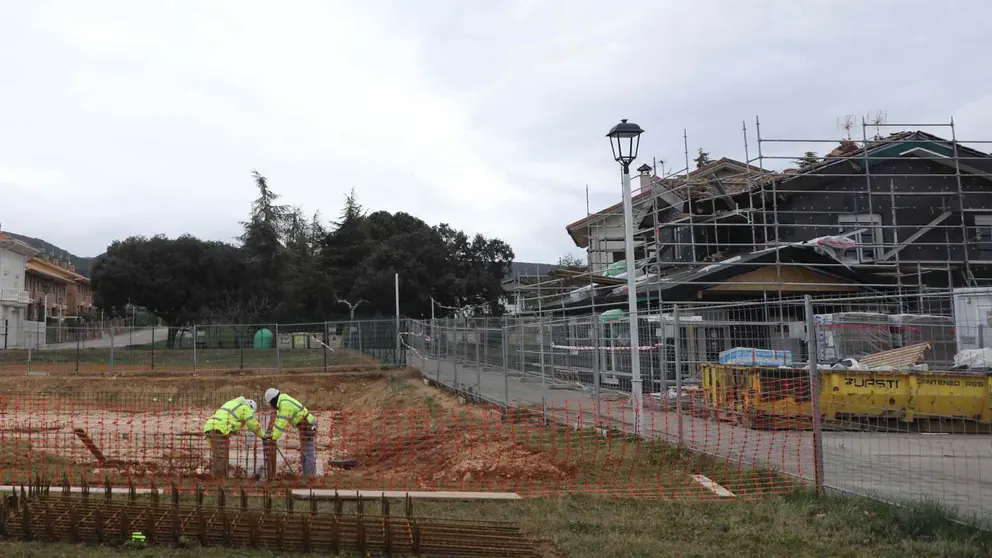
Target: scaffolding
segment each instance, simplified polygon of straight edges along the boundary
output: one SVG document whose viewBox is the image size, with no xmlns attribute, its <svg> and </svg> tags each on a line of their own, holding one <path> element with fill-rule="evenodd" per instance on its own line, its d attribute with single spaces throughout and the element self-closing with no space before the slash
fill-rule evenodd
<svg viewBox="0 0 992 558">
<path fill-rule="evenodd" d="M 716 292 L 774 304 L 806 292 L 823 297 L 857 292 L 868 295 L 890 294 L 904 306 L 915 295 L 922 306 L 925 294 L 992 283 L 992 159 L 983 150 L 992 140 L 959 139 L 956 123 L 902 124 L 862 118 L 858 135 L 848 118 L 845 137 L 816 139 L 768 137 L 759 118 L 741 125 L 741 153 L 734 158 L 722 157 L 692 168 L 689 134 L 682 132 L 684 167 L 656 174 L 656 166 L 643 165 L 634 179 L 634 237 L 640 306 L 649 311 Z M 625 303 L 626 283 L 623 265 L 623 214 L 620 202 L 599 212 L 590 211 L 587 185 L 587 217 L 568 225 L 568 232 L 587 255 L 588 270 L 563 269 L 529 281 L 517 294 L 526 315 L 552 317 L 622 308 Z M 716 286 L 731 278 L 713 279 L 706 272 L 731 267 L 740 272 L 732 277 L 732 287 Z M 697 287 L 670 295 L 673 285 Z M 900 311 L 923 309 L 900 307 Z"/>
</svg>

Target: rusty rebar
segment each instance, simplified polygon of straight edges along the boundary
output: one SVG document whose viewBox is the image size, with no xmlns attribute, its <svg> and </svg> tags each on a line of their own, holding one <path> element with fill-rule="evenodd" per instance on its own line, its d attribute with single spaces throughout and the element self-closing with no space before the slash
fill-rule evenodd
<svg viewBox="0 0 992 558">
<path fill-rule="evenodd" d="M 160 506 L 153 502 L 137 502 L 130 493 L 127 498 L 114 500 L 52 497 L 45 486 L 35 484 L 29 494 L 0 498 L 0 533 L 10 539 L 87 542 L 116 544 L 126 542 L 134 531 L 142 531 L 148 544 L 174 544 L 184 537 L 197 538 L 203 546 L 253 547 L 288 552 L 337 552 L 354 550 L 359 552 L 392 555 L 489 556 L 537 556 L 535 545 L 515 524 L 503 522 L 473 521 L 412 517 L 412 504 L 408 502 L 404 515 L 371 515 L 359 505 L 352 516 L 343 514 L 338 500 L 333 513 L 316 513 L 312 508 L 299 511 L 202 506 L 202 491 L 198 492 L 195 505 Z M 389 503 L 383 500 L 383 512 L 389 512 Z"/>
</svg>

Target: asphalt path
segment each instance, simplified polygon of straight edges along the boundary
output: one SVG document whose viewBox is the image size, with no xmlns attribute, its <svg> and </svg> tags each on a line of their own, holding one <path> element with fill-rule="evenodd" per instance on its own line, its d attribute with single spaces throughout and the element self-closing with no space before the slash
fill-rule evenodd
<svg viewBox="0 0 992 558">
<path fill-rule="evenodd" d="M 826 431 L 823 436 L 824 464 L 822 474 L 826 486 L 840 491 L 865 495 L 893 502 L 930 500 L 944 504 L 965 515 L 992 516 L 992 436 L 986 434 L 962 435 L 891 432 Z M 643 430 L 645 434 L 674 442 L 680 441 L 691 449 L 738 463 L 776 470 L 812 482 L 815 470 L 812 432 L 805 431 L 762 431 L 691 415 L 662 410 L 645 410 Z M 422 356 L 411 351 L 410 363 L 427 378 L 501 404 L 542 408 L 562 422 L 589 421 L 596 416 L 596 397 L 587 386 L 549 381 L 550 377 L 493 367 L 477 367 L 474 362 L 455 362 Z M 623 429 L 633 431 L 633 415 L 623 395 L 603 392 L 600 399 L 600 420 Z"/>
</svg>

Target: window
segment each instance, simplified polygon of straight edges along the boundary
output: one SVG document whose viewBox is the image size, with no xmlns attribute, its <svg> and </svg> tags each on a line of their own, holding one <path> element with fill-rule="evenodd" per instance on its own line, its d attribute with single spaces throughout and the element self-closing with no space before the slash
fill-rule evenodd
<svg viewBox="0 0 992 558">
<path fill-rule="evenodd" d="M 856 242 L 856 246 L 849 249 L 844 252 L 845 259 L 860 262 L 868 262 L 875 261 L 881 258 L 883 251 L 882 221 L 880 214 L 839 215 L 838 220 L 841 234 L 861 230 L 861 232 L 847 235 L 848 238 Z"/>
<path fill-rule="evenodd" d="M 992 215 L 975 215 L 975 230 L 973 240 L 976 244 L 978 252 L 979 259 L 984 260 L 992 260 Z"/>
</svg>

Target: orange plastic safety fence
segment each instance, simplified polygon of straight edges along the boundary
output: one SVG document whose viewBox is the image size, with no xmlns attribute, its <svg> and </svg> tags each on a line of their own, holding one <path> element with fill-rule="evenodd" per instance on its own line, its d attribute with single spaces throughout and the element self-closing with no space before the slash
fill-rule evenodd
<svg viewBox="0 0 992 558">
<path fill-rule="evenodd" d="M 674 401 L 646 397 L 639 438 L 633 437 L 634 415 L 629 401 L 573 400 L 536 409 L 508 409 L 439 403 L 413 408 L 347 410 L 311 409 L 317 420 L 315 476 L 302 477 L 300 433 L 292 427 L 278 442 L 276 478 L 266 481 L 255 476 L 264 470 L 262 443 L 246 430 L 231 437 L 226 482 L 247 485 L 270 483 L 326 489 L 508 491 L 529 495 L 581 492 L 657 498 L 754 498 L 793 490 L 798 482 L 792 475 L 812 476 L 811 435 L 796 421 L 790 424 L 796 429 L 756 430 L 733 420 L 721 420 L 719 410 L 691 397 L 683 398 L 681 415 Z M 36 476 L 105 482 L 188 486 L 205 481 L 222 482 L 211 476 L 211 448 L 203 433 L 204 421 L 224 402 L 176 396 L 95 394 L 79 398 L 7 393 L 0 398 L 0 473 L 3 483 L 23 482 Z M 273 419 L 260 408 L 263 427 Z"/>
</svg>

